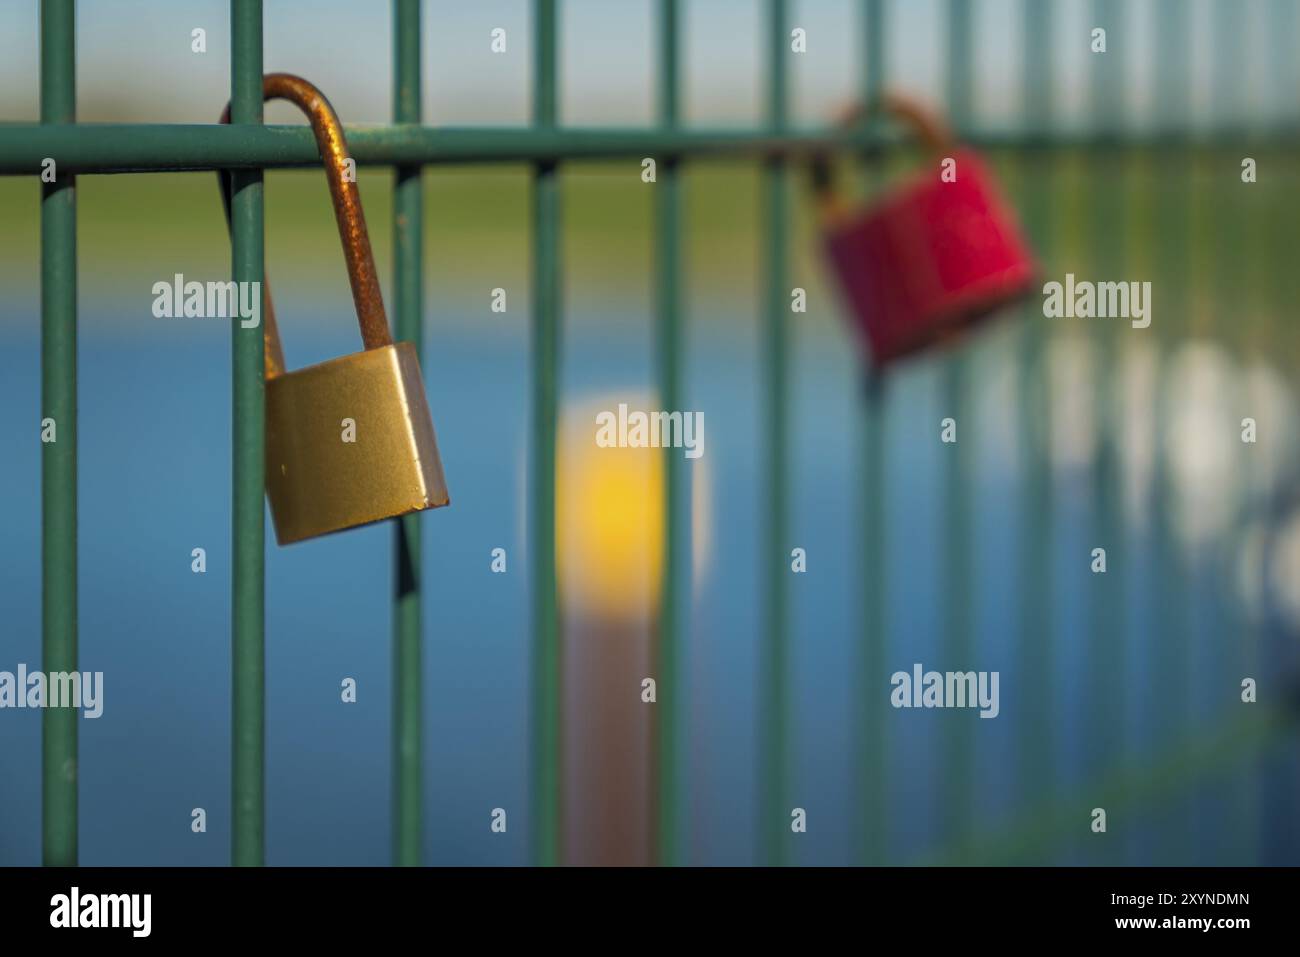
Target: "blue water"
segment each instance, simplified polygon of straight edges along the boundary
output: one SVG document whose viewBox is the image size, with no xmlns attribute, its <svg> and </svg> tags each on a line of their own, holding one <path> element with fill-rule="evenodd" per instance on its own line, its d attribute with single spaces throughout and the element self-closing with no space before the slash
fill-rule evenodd
<svg viewBox="0 0 1300 957">
<path fill-rule="evenodd" d="M 81 860 L 87 864 L 222 864 L 229 856 L 230 541 L 229 330 L 216 320 L 163 323 L 96 316 L 84 303 L 80 347 L 80 668 L 105 672 L 105 714 L 81 727 Z M 486 333 L 452 322 L 461 331 L 430 334 L 425 377 L 454 506 L 425 516 L 425 860 L 432 863 L 523 864 L 528 848 L 528 603 L 523 482 L 528 414 L 526 326 Z M 383 864 L 389 860 L 389 785 L 391 528 L 382 524 L 267 553 L 267 860 L 274 864 Z M 703 863 L 751 863 L 757 826 L 757 651 L 762 633 L 759 549 L 763 547 L 761 377 L 754 324 L 706 325 L 689 343 L 689 407 L 704 411 L 713 515 L 710 557 L 689 610 L 684 814 L 690 859 Z M 860 410 L 855 359 L 836 334 L 801 338 L 793 362 L 791 545 L 807 549 L 809 573 L 791 579 L 792 802 L 808 811 L 809 827 L 793 850 L 801 863 L 851 863 L 860 824 L 855 768 L 861 695 L 887 693 L 887 686 L 863 687 L 858 617 L 860 561 Z M 1079 673 L 1087 659 L 1085 580 L 1077 561 L 1089 548 L 1086 488 L 1059 482 L 1054 523 L 1058 713 L 1027 716 L 1017 689 L 1018 479 L 998 448 L 981 444 L 972 478 L 976 661 L 960 665 L 1002 672 L 1001 717 L 975 724 L 977 827 L 991 835 L 1015 825 L 1014 748 L 1022 721 L 1051 720 L 1058 725 L 1059 765 L 1089 808 L 1082 768 L 1090 710 Z M 941 494 L 935 364 L 920 363 L 891 382 L 887 431 L 888 672 L 916 663 L 941 669 Z M 40 663 L 39 344 L 34 321 L 0 323 L 0 535 L 0 670 Z M 942 722 L 974 714 L 890 710 L 890 853 L 901 862 L 935 851 L 945 785 L 941 757 Z M 0 864 L 37 863 L 40 856 L 40 716 L 32 710 L 0 710 Z M 647 329 L 605 325 L 578 314 L 564 344 L 564 395 L 644 391 L 652 377 Z M 288 337 L 294 365 L 357 348 L 341 313 Z M 1136 635 L 1154 614 L 1139 585 L 1129 613 Z M 507 575 L 491 574 L 488 553 L 500 545 L 512 556 Z M 491 808 L 506 807 L 512 824 L 504 836 L 488 830 Z M 357 679 L 358 702 L 340 704 L 342 678 Z M 194 547 L 207 549 L 207 573 L 190 572 Z M 207 832 L 191 833 L 191 809 L 207 811 Z M 1191 617 L 1209 600 L 1192 593 Z M 1149 661 L 1139 636 L 1134 659 Z"/>
</svg>

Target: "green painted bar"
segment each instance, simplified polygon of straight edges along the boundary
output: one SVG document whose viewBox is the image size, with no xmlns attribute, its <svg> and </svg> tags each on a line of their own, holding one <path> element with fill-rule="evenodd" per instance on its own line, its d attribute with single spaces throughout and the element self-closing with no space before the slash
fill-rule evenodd
<svg viewBox="0 0 1300 957">
<path fill-rule="evenodd" d="M 885 433 L 889 391 L 887 380 L 865 381 L 861 413 L 861 498 L 863 547 L 861 611 L 862 615 L 863 718 L 861 769 L 862 818 L 860 860 L 867 865 L 886 865 L 890 858 L 887 798 L 889 743 L 886 731 L 888 697 L 878 689 L 888 686 L 888 630 L 887 603 L 889 571 L 885 545 L 887 526 L 884 507 L 887 497 L 885 459 Z"/>
<path fill-rule="evenodd" d="M 678 792 L 680 776 L 678 753 L 679 722 L 684 699 L 681 694 L 679 586 L 683 563 L 683 511 L 687 503 L 684 461 L 673 449 L 665 449 L 663 459 L 665 490 L 664 517 L 664 562 L 659 610 L 656 723 L 657 764 L 656 827 L 659 865 L 672 866 L 679 862 Z M 656 185 L 656 321 L 660 407 L 667 410 L 682 409 L 680 371 L 682 348 L 680 275 L 681 268 L 680 239 L 681 195 L 677 159 L 667 159 L 659 168 Z M 672 130 L 679 123 L 678 0 L 664 0 L 660 5 L 659 42 L 659 106 L 661 127 Z"/>
<path fill-rule="evenodd" d="M 77 670 L 77 257 L 75 176 L 59 165 L 55 182 L 42 185 L 41 222 L 41 280 L 42 434 L 48 418 L 53 420 L 53 441 L 42 441 L 42 667 L 46 673 Z M 78 862 L 78 712 L 72 708 L 46 708 L 42 715 L 42 860 L 48 866 L 75 866 Z M 43 124 L 75 123 L 75 10 L 73 0 L 43 0 L 40 18 L 41 56 L 40 117 Z"/>
<path fill-rule="evenodd" d="M 1023 683 L 1025 713 L 1039 718 L 1020 722 L 1017 743 L 1017 790 L 1022 810 L 1044 806 L 1052 799 L 1056 777 L 1054 728 L 1054 641 L 1052 560 L 1054 520 L 1051 450 L 1051 394 L 1048 361 L 1049 326 L 1044 323 L 1039 303 L 1035 299 L 1026 304 L 1018 353 L 1019 437 L 1022 505 L 1018 541 L 1019 588 L 1018 657 L 1027 678 Z M 1053 108 L 1052 51 L 1053 5 L 1039 0 L 1023 0 L 1023 91 L 1028 129 L 1040 132 L 1048 131 Z M 1045 270 L 1055 267 L 1052 243 L 1055 164 L 1043 156 L 1020 159 L 1018 167 L 1024 170 L 1020 195 L 1025 225 L 1030 242 Z M 1025 865 L 1048 863 L 1046 859 L 1026 859 Z"/>
<path fill-rule="evenodd" d="M 862 569 L 862 688 L 877 689 L 886 687 L 888 639 L 886 607 L 889 573 L 885 544 L 885 431 L 888 390 L 886 382 L 864 369 L 860 417 L 861 441 L 861 493 L 863 562 Z M 859 789 L 862 801 L 860 861 L 879 866 L 888 860 L 887 796 L 888 742 L 886 732 L 887 696 L 868 692 L 861 695 L 863 714 Z M 864 9 L 862 39 L 864 56 L 863 97 L 868 102 L 886 86 L 885 3 L 881 0 L 868 0 Z M 878 179 L 869 167 L 863 173 L 873 187 Z"/>
<path fill-rule="evenodd" d="M 561 851 L 560 784 L 561 731 L 560 722 L 561 651 L 555 556 L 556 447 L 558 406 L 560 302 L 560 192 L 555 162 L 540 162 L 534 170 L 533 211 L 532 445 L 531 450 L 530 553 L 533 613 L 533 755 L 532 832 L 535 863 L 546 866 L 559 864 Z M 544 129 L 554 127 L 557 120 L 557 13 L 555 0 L 533 0 L 534 55 L 534 123 Z"/>
<path fill-rule="evenodd" d="M 1191 716 L 1189 691 L 1190 657 L 1186 652 L 1187 606 L 1186 567 L 1171 506 L 1174 500 L 1173 467 L 1166 444 L 1166 423 L 1158 423 L 1153 469 L 1154 598 L 1161 611 L 1156 628 L 1156 688 L 1150 700 L 1159 704 L 1150 715 L 1156 749 L 1172 749 L 1186 738 Z M 1186 279 L 1192 272 L 1189 205 L 1193 186 L 1186 161 L 1170 164 L 1158 163 L 1153 174 L 1159 184 L 1154 212 L 1166 238 L 1158 246 L 1154 287 L 1162 290 L 1161 320 L 1154 319 L 1151 328 L 1162 354 L 1162 389 L 1171 347 L 1187 336 L 1186 316 L 1191 302 Z M 1155 12 L 1161 25 L 1155 53 L 1156 98 L 1162 105 L 1162 121 L 1174 130 L 1191 126 L 1191 65 L 1184 54 L 1192 40 L 1191 19 L 1184 0 L 1161 0 Z M 1188 866 L 1198 823 L 1189 802 L 1180 799 L 1160 815 L 1156 825 L 1154 863 L 1170 866 Z"/>
<path fill-rule="evenodd" d="M 1089 58 L 1090 124 L 1094 134 L 1104 133 L 1113 136 L 1122 134 L 1127 107 L 1126 84 L 1128 76 L 1127 57 L 1130 46 L 1130 29 L 1126 19 L 1126 9 L 1132 5 L 1122 0 L 1092 0 L 1089 16 L 1090 27 L 1103 27 L 1107 34 L 1107 49 L 1104 55 L 1091 54 Z"/>
<path fill-rule="evenodd" d="M 403 866 L 417 866 L 421 861 L 422 721 L 421 512 L 401 517 L 394 522 L 393 689 L 392 745 L 393 755 L 393 863 Z M 394 200 L 394 340 L 413 342 L 419 355 L 423 355 L 423 210 L 422 167 L 400 165 L 395 171 Z M 394 43 L 393 116 L 395 123 L 419 123 L 421 115 L 421 0 L 393 0 Z"/>
<path fill-rule="evenodd" d="M 1278 116 L 1270 133 L 1270 138 L 1274 137 L 1278 129 L 1296 125 L 1300 120 L 1300 104 L 1293 95 L 1288 96 L 1288 91 L 1293 91 L 1300 87 L 1300 64 L 1295 55 L 1295 41 L 1300 8 L 1293 0 L 1271 0 L 1268 13 L 1269 58 L 1272 76 L 1288 105 L 1283 113 Z M 1285 275 L 1294 275 L 1294 271 L 1287 269 Z"/>
<path fill-rule="evenodd" d="M 946 670 L 978 670 L 973 623 L 971 504 L 973 451 L 976 444 L 974 407 L 971 394 L 973 376 L 971 347 L 963 342 L 943 360 L 940 388 L 940 418 L 951 417 L 956 423 L 956 442 L 943 446 L 943 526 L 947 539 L 942 550 L 942 646 Z M 974 726 L 958 711 L 949 711 L 943 723 L 944 787 L 940 804 L 942 840 L 959 852 L 969 842 L 974 814 Z M 970 127 L 973 83 L 971 6 L 964 0 L 949 0 L 947 7 L 947 67 L 945 96 L 953 129 L 960 135 Z"/>
<path fill-rule="evenodd" d="M 786 864 L 790 823 L 789 786 L 788 580 L 789 570 L 788 507 L 788 372 L 790 299 L 787 256 L 789 222 L 787 169 L 782 157 L 768 158 L 763 169 L 761 192 L 764 209 L 764 263 L 766 278 L 763 307 L 763 358 L 765 387 L 762 422 L 766 427 L 764 448 L 766 484 L 760 521 L 767 533 L 761 565 L 765 595 L 757 749 L 760 757 L 760 859 L 771 865 Z M 781 131 L 786 126 L 788 33 L 785 0 L 769 0 L 767 113 L 771 127 Z"/>
<path fill-rule="evenodd" d="M 866 153 L 896 142 L 899 134 L 867 125 L 853 132 L 702 129 L 666 131 L 655 129 L 594 129 L 354 127 L 345 130 L 353 158 L 362 166 L 431 164 L 550 163 L 566 160 L 687 156 L 696 159 L 754 156 L 801 159 L 828 149 L 847 149 Z M 0 175 L 39 175 L 43 158 L 57 152 L 68 172 L 108 173 L 319 166 L 320 156 L 310 130 L 303 126 L 240 127 L 221 125 L 146 124 L 91 124 L 61 127 L 0 123 Z M 970 144 L 990 149 L 1011 147 L 1026 152 L 1066 152 L 1083 147 L 1105 150 L 1142 146 L 1177 150 L 1193 145 L 1236 147 L 1241 138 L 1220 134 L 1199 137 L 1187 132 L 1136 132 L 1131 136 L 1065 130 L 1053 135 L 986 130 L 965 137 Z M 1279 130 L 1270 140 L 1281 148 L 1300 146 L 1300 137 L 1292 130 Z"/>
<path fill-rule="evenodd" d="M 1123 514 L 1121 412 L 1114 396 L 1121 395 L 1124 353 L 1132 335 L 1141 333 L 1124 324 L 1096 323 L 1089 330 L 1095 361 L 1096 442 L 1091 476 L 1092 528 L 1086 548 L 1105 548 L 1106 573 L 1088 573 L 1088 632 L 1087 677 L 1088 699 L 1094 703 L 1084 764 L 1092 777 L 1129 764 L 1132 739 L 1127 704 L 1126 578 L 1132 574 L 1132 555 Z M 1128 195 L 1131 168 L 1125 154 L 1091 157 L 1087 175 L 1087 228 L 1089 268 L 1100 278 L 1119 281 L 1130 276 L 1126 238 L 1132 228 Z M 1093 0 L 1090 22 L 1107 30 L 1107 54 L 1089 57 L 1090 117 L 1094 131 L 1112 133 L 1123 130 L 1126 110 L 1126 53 L 1128 46 L 1124 4 L 1116 0 Z M 1113 865 L 1122 864 L 1124 852 L 1132 845 L 1135 831 L 1116 820 L 1111 827 L 1118 832 L 1110 843 L 1086 842 L 1091 861 Z"/>
<path fill-rule="evenodd" d="M 1217 247 L 1209 273 L 1211 309 L 1216 317 L 1263 317 L 1268 309 L 1261 294 L 1267 283 L 1256 255 L 1249 223 L 1253 194 L 1244 191 L 1232 200 L 1208 189 L 1199 197 L 1208 215 L 1208 232 Z M 1235 125 L 1236 118 L 1250 112 L 1240 78 L 1247 73 L 1246 35 L 1240 10 L 1220 3 L 1213 7 L 1214 49 L 1212 67 L 1213 112 L 1217 126 Z M 1254 862 L 1257 827 L 1253 797 L 1261 777 L 1259 765 L 1251 765 L 1224 787 L 1223 800 L 1228 812 L 1224 826 L 1215 830 L 1202 845 L 1205 860 L 1230 860 L 1233 864 L 1248 865 Z M 1211 646 L 1205 653 L 1211 667 L 1237 677 L 1256 673 L 1252 660 L 1260 630 L 1241 613 L 1241 604 L 1213 594 L 1208 615 L 1198 617 L 1210 638 Z M 1248 515 L 1253 471 L 1258 461 L 1247 444 L 1238 444 L 1239 467 L 1225 494 L 1230 500 L 1233 514 Z M 1263 331 L 1257 321 L 1247 320 L 1216 332 L 1215 338 L 1240 362 Z M 1240 156 L 1257 155 L 1251 138 L 1244 135 L 1239 155 L 1229 159 L 1229 171 L 1240 162 Z M 1265 7 L 1260 10 L 1264 16 L 1275 12 Z M 1220 711 L 1214 718 L 1222 721 L 1227 715 Z M 1281 76 L 1280 69 L 1269 76 Z"/>
<path fill-rule="evenodd" d="M 973 5 L 967 0 L 948 0 L 946 18 L 947 68 L 945 76 L 945 97 L 951 125 L 960 135 L 965 135 L 972 126 L 974 94 L 974 78 L 972 60 L 974 28 L 973 15 Z"/>
<path fill-rule="evenodd" d="M 233 421 L 232 530 L 232 863 L 238 866 L 261 866 L 264 862 L 265 666 L 264 643 L 264 372 L 263 329 L 233 322 L 232 405 Z M 260 0 L 232 0 L 231 124 L 260 124 L 262 120 L 262 5 Z M 240 170 L 232 173 L 232 271 L 235 282 L 262 283 L 264 275 L 263 173 L 259 170 Z"/>
<path fill-rule="evenodd" d="M 1285 318 L 1292 314 L 1300 291 L 1296 270 L 1291 266 L 1295 229 L 1294 204 L 1272 201 L 1254 247 L 1262 252 L 1254 264 L 1254 275 L 1261 286 L 1258 291 L 1262 319 L 1258 349 L 1267 355 L 1266 361 L 1282 366 L 1295 360 L 1295 324 Z M 1272 0 L 1268 7 L 1269 75 L 1277 79 L 1279 90 L 1295 90 L 1300 83 L 1300 70 L 1293 52 L 1300 6 L 1290 0 Z M 1245 852 L 1241 864 L 1269 864 L 1267 843 L 1259 821 L 1264 815 L 1266 778 L 1261 775 L 1243 786 L 1250 788 L 1242 810 Z M 1266 633 L 1258 621 L 1251 624 L 1242 676 L 1256 676 L 1269 659 Z M 1277 164 L 1282 176 L 1269 178 L 1273 198 L 1286 195 L 1286 175 L 1296 182 L 1296 154 L 1268 150 L 1272 163 Z M 1296 118 L 1297 105 L 1292 97 L 1289 117 Z M 1257 774 L 1262 767 L 1258 762 L 1251 770 Z"/>
</svg>

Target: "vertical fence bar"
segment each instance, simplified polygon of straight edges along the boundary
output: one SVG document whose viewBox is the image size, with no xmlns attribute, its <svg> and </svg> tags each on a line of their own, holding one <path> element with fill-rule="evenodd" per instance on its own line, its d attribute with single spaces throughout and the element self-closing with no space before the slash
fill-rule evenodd
<svg viewBox="0 0 1300 957">
<path fill-rule="evenodd" d="M 1215 150 L 1213 185 L 1204 192 L 1209 208 L 1208 234 L 1216 246 L 1211 272 L 1210 308 L 1215 319 L 1237 317 L 1238 321 L 1215 337 L 1243 362 L 1261 334 L 1261 277 L 1255 267 L 1261 260 L 1247 221 L 1254 211 L 1255 185 L 1241 190 L 1239 162 L 1242 155 L 1259 158 L 1253 129 L 1246 128 L 1243 119 L 1250 115 L 1245 86 L 1246 30 L 1251 10 L 1218 3 L 1213 9 L 1214 57 L 1211 68 L 1216 126 L 1241 136 L 1238 156 Z M 1241 603 L 1220 576 L 1226 561 L 1206 554 L 1198 563 L 1197 578 L 1209 587 L 1196 589 L 1209 604 L 1208 614 L 1196 616 L 1210 637 L 1206 659 L 1211 674 L 1231 676 L 1228 697 L 1211 696 L 1213 721 L 1227 721 L 1223 708 L 1239 704 L 1237 682 L 1247 674 L 1258 634 L 1241 612 Z M 1226 780 L 1221 792 L 1211 788 L 1210 800 L 1196 808 L 1198 817 L 1226 810 L 1226 827 L 1216 829 L 1217 840 L 1207 841 L 1205 863 L 1249 864 L 1253 846 L 1251 789 L 1259 777 L 1261 765 L 1247 756 L 1239 772 Z M 1230 474 L 1225 491 L 1231 515 L 1240 520 L 1248 514 L 1255 459 L 1252 446 L 1238 442 L 1235 452 L 1241 456 L 1240 467 Z M 1225 551 L 1239 547 L 1237 536 L 1227 531 L 1216 537 L 1214 549 Z"/>
<path fill-rule="evenodd" d="M 968 405 L 972 367 L 971 347 L 963 345 L 944 362 L 941 417 L 952 417 L 957 423 L 957 441 L 944 449 L 949 460 L 944 470 L 944 527 L 948 533 L 948 545 L 943 551 L 944 613 L 942 646 L 947 668 L 962 671 L 975 668 L 972 616 L 970 542 L 970 494 L 975 421 L 974 408 Z M 943 741 L 947 782 L 941 801 L 942 824 L 941 834 L 959 861 L 970 834 L 974 811 L 973 725 L 956 710 L 945 714 Z M 972 100 L 971 5 L 965 0 L 949 0 L 947 7 L 947 101 L 953 127 L 960 132 L 969 126 Z"/>
<path fill-rule="evenodd" d="M 1298 170 L 1294 151 L 1272 145 L 1260 163 L 1272 167 L 1265 188 L 1261 182 L 1249 189 L 1266 188 L 1261 228 L 1256 236 L 1261 257 L 1257 267 L 1267 278 L 1262 297 L 1267 327 L 1260 331 L 1260 342 L 1269 363 L 1282 370 L 1297 368 L 1295 324 L 1291 319 L 1300 288 L 1293 265 L 1295 230 L 1293 190 Z M 1274 757 L 1261 755 L 1254 764 L 1256 775 L 1250 786 L 1247 850 L 1243 863 L 1265 865 L 1282 862 L 1297 849 L 1296 839 L 1278 841 L 1273 838 L 1275 823 L 1293 814 L 1300 777 L 1292 773 L 1281 779 L 1277 773 L 1287 766 Z M 1282 98 L 1270 119 L 1270 139 L 1297 120 L 1295 90 L 1300 80 L 1294 53 L 1300 9 L 1292 0 L 1271 0 L 1267 15 L 1269 43 L 1267 76 L 1272 96 L 1281 91 Z M 1259 616 L 1252 635 L 1251 650 L 1240 678 L 1253 677 L 1261 686 L 1266 680 L 1262 675 L 1277 668 L 1280 657 L 1279 639 L 1284 637 L 1266 603 L 1262 587 L 1258 588 Z M 1257 495 L 1256 509 L 1275 509 L 1277 493 L 1271 490 Z M 1297 436 L 1295 419 L 1278 429 L 1276 442 Z"/>
<path fill-rule="evenodd" d="M 261 866 L 264 862 L 264 749 L 265 739 L 264 558 L 264 330 L 234 322 L 233 327 L 232 556 L 232 863 L 241 866 Z M 261 124 L 263 115 L 262 76 L 262 0 L 232 0 L 231 120 L 232 124 Z M 232 171 L 232 274 L 236 283 L 255 283 L 262 288 L 264 259 L 263 176 L 261 169 Z"/>
<path fill-rule="evenodd" d="M 764 162 L 762 192 L 765 214 L 765 262 L 767 277 L 764 305 L 764 418 L 767 424 L 766 459 L 767 488 L 764 506 L 767 534 L 762 565 L 766 599 L 758 748 L 761 756 L 760 839 L 763 860 L 775 866 L 786 862 L 788 823 L 787 791 L 789 766 L 788 723 L 789 718 L 787 617 L 788 613 L 788 464 L 787 457 L 789 328 L 787 237 L 789 219 L 786 164 L 782 158 L 770 157 Z M 787 21 L 785 0 L 769 0 L 767 117 L 774 136 L 785 130 L 787 109 Z"/>
<path fill-rule="evenodd" d="M 534 165 L 533 211 L 532 448 L 531 549 L 533 620 L 533 843 L 536 863 L 549 866 L 558 863 L 560 843 L 560 645 L 555 558 L 556 439 L 558 402 L 558 360 L 560 309 L 560 199 L 556 163 L 549 161 Z M 557 121 L 557 0 L 533 0 L 534 55 L 534 124 L 541 129 L 553 128 Z"/>
<path fill-rule="evenodd" d="M 1028 304 L 1020 344 L 1019 406 L 1023 487 L 1018 547 L 1020 574 L 1019 660 L 1023 669 L 1023 711 L 1018 742 L 1018 792 L 1023 809 L 1047 806 L 1055 784 L 1054 748 L 1052 575 L 1053 509 L 1051 447 L 1051 393 L 1047 362 L 1048 333 L 1037 301 Z M 1028 135 L 1047 134 L 1053 105 L 1052 40 L 1053 5 L 1039 0 L 1023 0 L 1023 91 Z M 1051 212 L 1056 165 L 1054 157 L 1021 160 L 1029 175 L 1023 176 L 1026 228 L 1046 267 L 1051 269 L 1051 250 L 1045 245 L 1053 229 Z M 1024 860 L 1023 864 L 1043 864 L 1042 860 Z"/>
<path fill-rule="evenodd" d="M 670 866 L 677 863 L 678 720 L 682 709 L 678 588 L 683 556 L 682 511 L 685 503 L 683 458 L 670 448 L 664 449 L 665 504 L 665 546 L 659 619 L 656 711 L 658 864 Z M 656 214 L 657 318 L 660 406 L 670 411 L 681 408 L 680 367 L 682 350 L 680 308 L 680 191 L 678 159 L 674 156 L 661 165 L 656 188 Z M 659 48 L 659 99 L 660 125 L 666 130 L 674 130 L 679 123 L 678 0 L 662 0 L 660 5 Z"/>
<path fill-rule="evenodd" d="M 862 596 L 863 712 L 861 770 L 861 859 L 868 864 L 885 864 L 888 850 L 885 807 L 887 754 L 885 677 L 887 673 L 887 619 L 885 611 L 888 565 L 884 558 L 885 514 L 884 424 L 887 392 L 885 381 L 867 371 L 861 410 L 863 559 L 861 576 Z M 863 99 L 868 103 L 884 89 L 886 73 L 885 0 L 868 0 L 863 15 Z M 869 168 L 867 178 L 875 178 Z"/>
<path fill-rule="evenodd" d="M 1175 476 L 1167 442 L 1168 420 L 1174 404 L 1163 400 L 1157 422 L 1153 477 L 1153 538 L 1157 653 L 1152 701 L 1155 748 L 1173 751 L 1178 745 L 1189 718 L 1188 663 L 1185 642 L 1186 565 L 1179 543 L 1174 510 Z M 1161 313 L 1169 321 L 1152 321 L 1162 355 L 1162 367 L 1167 367 L 1170 344 L 1186 337 L 1186 315 L 1192 301 L 1186 288 L 1191 270 L 1190 219 L 1188 208 L 1192 186 L 1185 155 L 1172 162 L 1164 155 L 1152 177 L 1158 188 L 1155 218 L 1162 226 L 1156 288 L 1162 290 Z M 1166 130 L 1189 130 L 1191 123 L 1189 51 L 1192 38 L 1189 7 L 1183 0 L 1161 0 L 1157 7 L 1156 92 Z M 1195 826 L 1190 801 L 1175 799 L 1175 807 L 1163 809 L 1157 820 L 1153 863 L 1169 866 L 1190 864 L 1189 850 Z M 1159 385 L 1163 390 L 1169 374 L 1162 372 Z"/>
<path fill-rule="evenodd" d="M 1292 147 L 1272 150 L 1272 163 L 1277 165 L 1275 178 L 1270 171 L 1271 213 L 1265 232 L 1270 248 L 1266 263 L 1273 275 L 1270 299 L 1277 336 L 1273 343 L 1274 358 L 1284 376 L 1289 371 L 1293 380 L 1300 358 L 1300 325 L 1294 321 L 1295 304 L 1300 301 L 1300 272 L 1295 269 L 1296 206 L 1295 188 L 1300 179 L 1300 159 Z M 1280 823 L 1294 820 L 1296 803 L 1300 801 L 1300 757 L 1293 746 L 1269 757 L 1257 787 L 1261 806 L 1258 863 L 1277 866 L 1293 864 L 1300 842 L 1294 828 L 1279 840 Z M 1277 77 L 1287 111 L 1275 120 L 1274 133 L 1294 126 L 1300 117 L 1294 92 L 1300 84 L 1300 68 L 1294 55 L 1300 9 L 1292 1 L 1274 0 L 1271 25 Z M 1260 686 L 1295 689 L 1294 632 L 1287 631 L 1275 607 L 1269 611 L 1268 653 L 1259 659 L 1258 666 L 1275 673 L 1266 678 L 1264 673 L 1253 675 Z M 1298 426 L 1292 405 L 1288 424 L 1278 429 L 1277 441 L 1295 441 Z M 1294 445 L 1286 466 L 1293 470 L 1297 464 Z"/>
<path fill-rule="evenodd" d="M 422 563 L 420 513 L 400 517 L 394 524 L 395 563 L 393 621 L 393 862 L 402 866 L 418 866 L 421 856 L 422 745 L 421 741 L 422 659 L 421 575 Z M 415 165 L 396 168 L 394 190 L 394 291 L 396 340 L 413 342 L 418 355 L 423 355 L 423 209 L 422 166 Z M 421 117 L 421 0 L 393 0 L 394 68 L 393 118 L 396 123 L 419 124 Z"/>
<path fill-rule="evenodd" d="M 42 666 L 46 673 L 77 670 L 77 290 L 75 176 L 65 173 L 42 185 L 41 224 L 42 302 L 42 418 L 54 420 L 54 441 L 42 441 Z M 70 707 L 46 708 L 42 716 L 42 859 L 47 866 L 72 866 L 78 864 L 78 712 Z M 73 0 L 43 0 L 40 21 L 41 49 L 40 119 L 45 124 L 75 123 L 75 9 Z"/>
<path fill-rule="evenodd" d="M 1133 573 L 1122 513 L 1120 411 L 1115 398 L 1123 384 L 1121 337 L 1132 330 L 1126 325 L 1096 323 L 1091 330 L 1095 360 L 1094 393 L 1098 411 L 1091 481 L 1093 535 L 1087 549 L 1105 548 L 1106 573 L 1089 574 L 1088 700 L 1095 703 L 1084 766 L 1094 780 L 1126 765 L 1131 735 L 1126 731 L 1127 643 L 1125 639 L 1125 579 Z M 1118 281 L 1126 279 L 1126 248 L 1129 220 L 1127 157 L 1123 153 L 1091 152 L 1088 169 L 1090 258 L 1099 280 Z M 1091 121 L 1095 135 L 1120 134 L 1124 127 L 1127 36 L 1122 5 L 1114 0 L 1093 0 L 1092 25 L 1105 28 L 1109 40 L 1106 54 L 1091 56 Z M 1098 861 L 1118 865 L 1123 847 L 1091 840 L 1087 846 Z M 1117 800 L 1127 805 L 1130 791 L 1122 777 Z M 1125 826 L 1115 840 L 1132 841 L 1133 829 Z"/>
</svg>

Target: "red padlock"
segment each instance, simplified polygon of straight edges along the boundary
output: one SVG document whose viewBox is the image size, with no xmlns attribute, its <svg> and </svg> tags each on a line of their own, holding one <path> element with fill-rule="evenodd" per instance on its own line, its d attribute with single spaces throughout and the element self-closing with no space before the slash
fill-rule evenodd
<svg viewBox="0 0 1300 957">
<path fill-rule="evenodd" d="M 829 163 L 824 156 L 814 160 L 814 186 L 821 202 L 826 249 L 872 362 L 878 367 L 948 338 L 1026 293 L 1034 285 L 1035 266 L 1009 206 L 1003 201 L 989 172 L 974 152 L 955 146 L 943 123 L 911 101 L 895 96 L 884 96 L 877 107 L 910 123 L 937 161 L 934 170 L 914 176 L 864 211 L 848 212 L 839 203 L 832 188 Z M 956 175 L 950 182 L 941 175 L 945 165 Z M 866 111 L 857 108 L 848 118 L 855 119 Z M 956 165 L 939 164 L 950 157 Z"/>
</svg>

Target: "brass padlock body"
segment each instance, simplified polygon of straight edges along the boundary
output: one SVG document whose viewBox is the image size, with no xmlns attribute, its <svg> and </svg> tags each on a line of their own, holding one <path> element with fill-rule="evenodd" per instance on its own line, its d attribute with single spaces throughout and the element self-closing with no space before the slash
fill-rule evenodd
<svg viewBox="0 0 1300 957">
<path fill-rule="evenodd" d="M 284 545 L 338 530 L 447 504 L 449 499 L 415 349 L 410 343 L 403 342 L 346 356 L 271 378 L 266 383 L 266 464 L 267 490 L 278 543 Z"/>
</svg>

